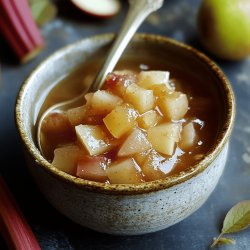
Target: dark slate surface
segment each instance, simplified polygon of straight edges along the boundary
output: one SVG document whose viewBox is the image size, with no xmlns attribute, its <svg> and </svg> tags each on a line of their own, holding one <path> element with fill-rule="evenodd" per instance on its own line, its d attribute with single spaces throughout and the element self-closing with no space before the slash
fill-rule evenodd
<svg viewBox="0 0 250 250">
<path fill-rule="evenodd" d="M 15 64 L 12 55 L 4 41 L 0 38 L 1 53 L 2 79 L 0 87 L 0 172 L 5 178 L 38 239 L 42 249 L 52 250 L 57 249 L 113 249 L 117 250 L 140 249 L 146 250 L 151 249 L 157 250 L 164 249 L 179 250 L 208 249 L 213 237 L 217 236 L 226 212 L 237 202 L 250 198 L 250 93 L 250 58 L 240 62 L 225 62 L 214 59 L 224 71 L 230 80 L 234 89 L 237 101 L 237 113 L 234 131 L 231 139 L 229 155 L 225 172 L 215 190 L 205 204 L 195 213 L 183 221 L 167 229 L 154 233 L 141 236 L 123 237 L 101 234 L 79 226 L 61 215 L 45 200 L 36 188 L 29 175 L 26 168 L 18 138 L 14 121 L 14 111 L 15 99 L 22 82 L 32 69 L 52 52 L 65 45 L 88 36 L 108 32 L 117 32 L 126 12 L 126 4 L 121 13 L 112 19 L 103 21 L 87 17 L 75 10 L 67 4 L 67 0 L 58 0 L 59 12 L 57 19 L 42 28 L 42 33 L 46 40 L 47 46 L 39 56 L 30 63 L 23 65 Z M 139 31 L 164 35 L 186 42 L 201 50 L 196 34 L 195 19 L 200 0 L 166 0 L 164 7 L 143 24 Z M 250 229 L 232 236 L 236 239 L 237 245 L 223 246 L 219 249 L 229 250 L 250 249 Z M 0 238 L 0 249 L 6 249 L 2 238 Z"/>
</svg>

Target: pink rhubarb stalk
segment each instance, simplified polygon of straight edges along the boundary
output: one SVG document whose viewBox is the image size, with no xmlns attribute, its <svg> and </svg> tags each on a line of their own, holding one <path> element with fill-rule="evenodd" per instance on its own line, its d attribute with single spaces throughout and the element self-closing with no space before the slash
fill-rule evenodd
<svg viewBox="0 0 250 250">
<path fill-rule="evenodd" d="M 7 244 L 10 249 L 27 250 L 39 250 L 41 249 L 31 229 L 14 199 L 2 177 L 0 175 L 0 231 L 5 239 Z"/>
<path fill-rule="evenodd" d="M 25 62 L 31 59 L 38 54 L 40 50 L 44 47 L 44 41 L 37 26 L 36 25 L 34 20 L 27 0 L 0 0 L 0 30 L 6 39 L 8 44 L 13 50 L 21 62 Z"/>
</svg>

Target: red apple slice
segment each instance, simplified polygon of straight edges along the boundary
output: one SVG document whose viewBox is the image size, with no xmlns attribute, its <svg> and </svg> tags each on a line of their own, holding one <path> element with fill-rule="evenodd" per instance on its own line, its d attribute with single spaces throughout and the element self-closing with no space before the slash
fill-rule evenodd
<svg viewBox="0 0 250 250">
<path fill-rule="evenodd" d="M 71 0 L 72 3 L 81 10 L 90 15 L 98 17 L 106 18 L 111 17 L 118 13 L 121 7 L 121 4 L 119 0 L 75 0 Z"/>
<path fill-rule="evenodd" d="M 105 171 L 108 161 L 108 159 L 104 157 L 88 156 L 84 156 L 78 161 L 76 175 L 77 176 L 84 179 L 89 180 L 100 182 L 104 182 L 108 180 L 108 179 L 107 175 Z"/>
</svg>

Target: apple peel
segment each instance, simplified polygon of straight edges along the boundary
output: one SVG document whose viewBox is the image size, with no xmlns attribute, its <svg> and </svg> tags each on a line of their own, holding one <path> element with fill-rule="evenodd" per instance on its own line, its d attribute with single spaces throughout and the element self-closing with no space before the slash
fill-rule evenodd
<svg viewBox="0 0 250 250">
<path fill-rule="evenodd" d="M 89 15 L 102 18 L 107 18 L 111 17 L 115 15 L 119 12 L 121 8 L 121 4 L 119 0 L 101 0 L 103 1 L 97 0 L 71 0 L 72 3 L 80 10 L 84 12 Z"/>
</svg>

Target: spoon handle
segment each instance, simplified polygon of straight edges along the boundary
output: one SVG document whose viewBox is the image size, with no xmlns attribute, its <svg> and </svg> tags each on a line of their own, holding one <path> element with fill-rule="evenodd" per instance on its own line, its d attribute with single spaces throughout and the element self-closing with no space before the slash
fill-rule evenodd
<svg viewBox="0 0 250 250">
<path fill-rule="evenodd" d="M 113 70 L 117 63 L 124 50 L 140 25 L 149 14 L 158 9 L 162 6 L 164 0 L 129 0 L 129 10 L 124 22 L 123 26 L 122 26 L 120 31 L 102 67 L 94 81 L 90 87 L 89 92 L 93 92 L 101 88 L 105 79 L 106 75 Z"/>
</svg>

